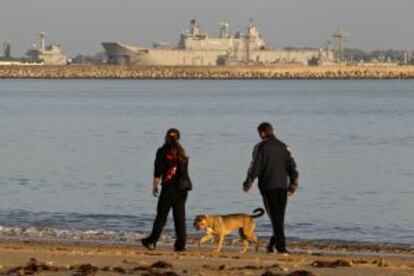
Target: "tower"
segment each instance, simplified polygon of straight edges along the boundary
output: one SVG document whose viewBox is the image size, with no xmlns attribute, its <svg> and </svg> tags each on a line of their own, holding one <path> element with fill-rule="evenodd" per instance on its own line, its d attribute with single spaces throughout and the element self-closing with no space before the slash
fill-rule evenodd
<svg viewBox="0 0 414 276">
<path fill-rule="evenodd" d="M 403 60 L 402 64 L 406 65 L 407 64 L 409 63 L 410 59 L 409 54 L 409 50 L 408 52 L 407 50 L 403 52 Z"/>
<path fill-rule="evenodd" d="M 349 35 L 341 29 L 340 30 L 339 26 L 332 36 L 333 38 L 334 44 L 335 58 L 336 62 L 344 62 L 346 61 L 345 52 L 346 43 Z"/>
<path fill-rule="evenodd" d="M 11 58 L 11 44 L 8 42 L 4 42 L 3 46 L 4 56 L 6 58 Z"/>
</svg>

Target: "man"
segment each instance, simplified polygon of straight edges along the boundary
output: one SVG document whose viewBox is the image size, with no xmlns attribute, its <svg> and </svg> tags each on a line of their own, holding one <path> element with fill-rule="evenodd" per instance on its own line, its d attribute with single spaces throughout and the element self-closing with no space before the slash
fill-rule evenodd
<svg viewBox="0 0 414 276">
<path fill-rule="evenodd" d="M 288 195 L 293 195 L 297 189 L 298 185 L 298 174 L 294 160 L 287 145 L 275 137 L 273 128 L 270 123 L 264 122 L 258 126 L 258 132 L 262 141 L 254 147 L 253 156 L 248 172 L 247 177 L 243 185 L 243 190 L 247 193 L 252 186 L 255 179 L 258 178 L 258 186 L 260 190 L 266 210 L 271 220 L 273 229 L 273 235 L 270 240 L 267 249 L 268 253 L 273 253 L 275 248 L 280 253 L 287 254 L 284 230 L 284 219 Z"/>
</svg>

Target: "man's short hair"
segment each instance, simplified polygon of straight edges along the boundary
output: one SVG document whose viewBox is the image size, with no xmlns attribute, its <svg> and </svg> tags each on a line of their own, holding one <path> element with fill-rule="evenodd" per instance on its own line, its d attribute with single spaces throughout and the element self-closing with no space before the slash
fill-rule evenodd
<svg viewBox="0 0 414 276">
<path fill-rule="evenodd" d="M 260 124 L 257 129 L 259 133 L 263 133 L 267 136 L 272 135 L 274 131 L 273 128 L 273 127 L 270 123 L 266 122 L 264 122 Z"/>
</svg>

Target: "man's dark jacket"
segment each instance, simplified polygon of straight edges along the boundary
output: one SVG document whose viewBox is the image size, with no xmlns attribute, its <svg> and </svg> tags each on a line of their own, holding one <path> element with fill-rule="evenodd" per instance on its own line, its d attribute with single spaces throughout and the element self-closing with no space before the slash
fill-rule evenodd
<svg viewBox="0 0 414 276">
<path fill-rule="evenodd" d="M 298 173 L 296 168 L 296 164 L 286 144 L 276 138 L 275 136 L 271 135 L 270 137 L 257 144 L 254 149 L 252 161 L 249 168 L 247 178 L 244 184 L 245 188 L 250 188 L 252 185 L 255 178 L 258 177 L 258 186 L 261 191 L 267 191 L 274 190 L 279 188 L 288 189 L 288 185 L 297 186 L 298 177 Z"/>
</svg>

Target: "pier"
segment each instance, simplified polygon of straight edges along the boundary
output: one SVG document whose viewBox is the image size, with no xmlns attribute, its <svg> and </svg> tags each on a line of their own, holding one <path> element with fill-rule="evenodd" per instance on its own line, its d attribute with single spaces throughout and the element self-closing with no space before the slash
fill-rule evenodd
<svg viewBox="0 0 414 276">
<path fill-rule="evenodd" d="M 316 67 L 304 66 L 274 66 L 270 67 L 262 66 L 228 66 L 224 67 L 216 66 L 137 66 L 80 66 L 71 65 L 67 66 L 0 66 L 0 78 L 39 79 L 414 79 L 414 65 L 400 66 L 375 65 L 371 66 L 320 66 Z"/>
</svg>

